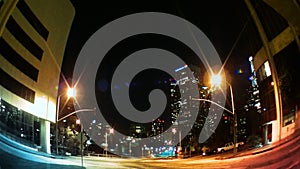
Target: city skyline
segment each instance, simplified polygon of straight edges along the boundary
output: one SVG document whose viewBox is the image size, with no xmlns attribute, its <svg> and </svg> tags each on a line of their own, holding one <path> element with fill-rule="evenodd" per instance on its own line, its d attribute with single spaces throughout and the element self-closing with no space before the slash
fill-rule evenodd
<svg viewBox="0 0 300 169">
<path fill-rule="evenodd" d="M 249 58 L 256 54 L 262 44 L 254 22 L 247 7 L 245 2 L 233 2 L 215 5 L 213 2 L 203 3 L 202 6 L 197 6 L 192 3 L 185 3 L 177 1 L 158 5 L 155 3 L 150 3 L 146 5 L 141 3 L 136 4 L 126 3 L 121 5 L 96 3 L 93 5 L 85 3 L 82 4 L 78 1 L 72 1 L 77 10 L 70 36 L 70 40 L 66 47 L 73 50 L 66 50 L 63 71 L 63 75 L 67 78 L 71 78 L 73 65 L 80 50 L 87 39 L 98 29 L 117 18 L 134 13 L 151 11 L 167 13 L 179 16 L 191 22 L 203 31 L 211 41 L 215 47 L 224 65 L 224 69 L 227 80 L 232 86 L 237 113 L 244 114 L 248 112 L 245 108 L 252 94 L 248 93 L 252 84 L 253 65 L 250 65 Z M 149 47 L 168 49 L 168 51 L 179 51 L 180 57 L 185 58 L 188 66 L 197 73 L 201 85 L 209 85 L 205 72 L 205 68 L 201 65 L 202 63 L 194 59 L 192 53 L 188 53 L 188 50 L 182 50 L 182 47 L 165 37 L 152 34 L 146 34 L 133 36 L 118 43 L 109 52 L 101 65 L 104 67 L 98 69 L 97 77 L 100 75 L 100 90 L 115 88 L 116 86 L 109 87 L 110 84 L 109 77 L 115 68 L 121 61 L 126 56 L 138 50 Z M 257 14 L 263 19 L 265 28 L 269 30 L 267 33 L 268 38 L 272 38 L 286 26 L 286 21 L 267 5 L 261 1 L 253 4 L 258 10 Z M 131 95 L 133 104 L 143 110 L 149 107 L 147 100 L 139 99 L 144 97 L 135 97 Z M 149 89 L 153 88 L 149 82 L 147 87 L 144 83 L 140 90 L 144 87 L 147 92 L 138 92 L 140 96 L 147 95 Z M 260 124 L 249 123 L 249 121 L 256 121 L 256 116 L 245 115 L 249 124 L 256 125 Z M 105 116 L 109 119 L 124 119 L 116 114 L 110 115 Z M 231 108 L 230 97 L 227 97 L 226 107 Z M 114 109 L 109 109 L 107 105 L 104 112 L 118 112 Z M 268 24 L 275 21 L 279 24 L 271 28 Z M 147 81 L 146 76 L 137 76 L 141 81 Z M 128 83 L 128 87 L 137 88 L 137 83 L 130 84 Z M 108 104 L 109 97 L 100 101 L 102 103 Z M 96 79 L 96 88 L 99 84 Z M 256 126 L 251 126 L 251 131 Z M 159 73 L 151 75 L 159 76 Z M 214 12 L 207 12 L 212 9 Z M 100 96 L 105 95 L 103 92 Z M 267 16 L 272 15 L 273 17 Z"/>
<path fill-rule="evenodd" d="M 179 168 L 194 167 L 222 168 L 226 167 L 298 168 L 300 164 L 297 156 L 300 152 L 300 80 L 300 15 L 299 0 L 244 0 L 196 2 L 173 1 L 111 2 L 68 0 L 46 0 L 42 3 L 37 0 L 0 0 L 0 153 L 2 157 L 0 161 L 0 168 L 28 167 L 37 168 L 44 166 L 52 168 L 94 167 L 167 168 L 175 165 Z M 161 158 L 176 159 L 176 160 L 156 160 Z"/>
<path fill-rule="evenodd" d="M 235 95 L 237 109 L 242 112 L 248 98 L 247 90 L 251 83 L 249 79 L 251 72 L 248 57 L 256 52 L 258 45 L 249 44 L 249 40 L 258 41 L 259 36 L 248 36 L 247 33 L 256 31 L 254 27 L 249 13 L 244 2 L 238 2 L 222 3 L 216 6 L 214 2 L 207 2 L 198 8 L 194 3 L 184 3 L 179 1 L 163 3 L 159 5 L 155 3 L 150 3 L 146 5 L 143 3 L 126 3 L 122 5 L 95 3 L 93 5 L 76 1 L 72 1 L 76 9 L 76 13 L 65 52 L 65 56 L 62 68 L 62 77 L 68 79 L 72 79 L 73 66 L 80 51 L 85 42 L 95 31 L 111 21 L 120 17 L 137 12 L 154 11 L 173 14 L 183 18 L 191 22 L 201 29 L 209 38 L 215 47 L 224 65 L 227 80 L 232 84 Z M 207 79 L 207 74 L 203 64 L 190 53 L 181 46 L 168 38 L 161 36 L 148 34 L 131 37 L 115 45 L 108 53 L 107 59 L 103 60 L 102 67 L 98 69 L 96 84 L 96 91 L 100 92 L 98 99 L 100 99 L 98 103 L 105 103 L 104 110 L 110 114 L 103 114 L 106 119 L 126 121 L 119 124 L 114 122 L 113 126 L 122 132 L 125 129 L 129 130 L 131 122 L 119 115 L 112 104 L 107 101 L 110 97 L 104 91 L 118 86 L 110 86 L 109 78 L 114 69 L 124 57 L 140 49 L 152 47 L 162 48 L 175 53 L 179 53 L 180 57 L 185 58 L 186 63 L 193 72 L 195 70 L 201 85 L 209 85 Z M 136 82 L 129 84 L 134 91 L 131 96 L 133 105 L 142 110 L 149 108 L 148 102 L 144 99 L 150 89 L 153 89 L 153 83 L 144 83 L 148 81 L 146 74 L 140 72 L 141 76 L 136 77 L 142 85 L 138 86 Z M 229 96 L 225 107 L 231 107 L 230 98 Z M 156 76 L 162 76 L 161 72 L 157 72 Z M 207 9 L 215 9 L 212 13 Z M 124 128 L 123 124 L 128 124 L 129 126 Z M 61 83 L 65 83 L 63 78 Z"/>
</svg>

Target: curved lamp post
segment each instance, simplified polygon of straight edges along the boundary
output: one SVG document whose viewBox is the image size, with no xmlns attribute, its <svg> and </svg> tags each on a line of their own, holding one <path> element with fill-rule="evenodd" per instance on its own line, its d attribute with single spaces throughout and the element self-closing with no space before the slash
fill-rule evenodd
<svg viewBox="0 0 300 169">
<path fill-rule="evenodd" d="M 80 138 L 81 136 L 80 140 L 82 141 L 80 141 L 81 151 L 81 164 L 83 168 L 83 125 L 80 121 L 79 119 L 77 122 L 76 120 L 76 123 L 81 125 L 81 134 Z M 58 122 L 74 114 L 81 112 L 93 112 L 97 109 L 95 108 L 93 109 L 80 109 L 73 112 L 57 120 L 57 122 Z"/>
<path fill-rule="evenodd" d="M 237 145 L 237 116 L 235 112 L 234 99 L 232 85 L 226 81 L 225 81 L 228 86 L 229 86 L 231 98 L 232 109 L 232 113 L 234 117 L 234 147 L 233 154 L 236 154 L 237 150 L 236 143 Z M 211 85 L 216 86 L 220 86 L 222 81 L 222 78 L 220 74 L 213 74 L 211 78 Z"/>
<path fill-rule="evenodd" d="M 193 98 L 193 100 L 206 101 L 210 102 L 216 105 L 221 108 L 222 108 L 226 111 L 232 114 L 234 118 L 234 139 L 233 137 L 234 147 L 233 154 L 235 155 L 237 152 L 237 146 L 236 148 L 237 140 L 237 116 L 235 112 L 234 100 L 233 93 L 232 85 L 226 81 L 226 84 L 229 86 L 230 92 L 231 97 L 232 111 L 231 111 L 215 102 L 207 99 L 199 99 Z M 210 82 L 212 86 L 220 86 L 222 82 L 222 78 L 220 74 L 213 74 L 211 77 Z"/>
<path fill-rule="evenodd" d="M 68 88 L 67 93 L 63 93 L 59 95 L 57 99 L 56 114 L 56 153 L 58 156 L 58 122 L 74 114 L 81 112 L 93 112 L 97 109 L 96 108 L 90 109 L 81 109 L 74 111 L 63 117 L 59 118 L 58 119 L 59 112 L 59 108 L 61 96 L 66 95 L 69 97 L 67 98 L 75 97 L 76 95 L 76 89 L 74 88 Z M 83 124 L 81 124 L 81 163 L 83 168 L 83 138 L 82 133 L 83 135 Z M 80 121 L 76 122 L 78 123 L 79 122 L 80 124 Z"/>
</svg>

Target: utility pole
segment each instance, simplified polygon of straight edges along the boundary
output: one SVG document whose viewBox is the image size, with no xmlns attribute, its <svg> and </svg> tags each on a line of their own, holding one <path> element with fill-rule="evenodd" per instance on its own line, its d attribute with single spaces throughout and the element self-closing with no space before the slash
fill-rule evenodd
<svg viewBox="0 0 300 169">
<path fill-rule="evenodd" d="M 232 111 L 234 119 L 234 135 L 233 133 L 234 137 L 233 139 L 234 141 L 234 145 L 233 154 L 235 155 L 237 152 L 237 144 L 236 146 L 237 142 L 237 114 L 235 112 L 234 101 L 233 92 L 231 84 L 228 83 L 230 89 L 231 101 L 232 107 Z"/>
</svg>

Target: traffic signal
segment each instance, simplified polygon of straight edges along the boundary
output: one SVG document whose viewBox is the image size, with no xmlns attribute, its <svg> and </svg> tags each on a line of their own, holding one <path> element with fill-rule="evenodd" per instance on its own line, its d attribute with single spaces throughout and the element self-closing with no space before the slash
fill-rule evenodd
<svg viewBox="0 0 300 169">
<path fill-rule="evenodd" d="M 228 116 L 224 116 L 224 123 L 228 123 Z"/>
</svg>

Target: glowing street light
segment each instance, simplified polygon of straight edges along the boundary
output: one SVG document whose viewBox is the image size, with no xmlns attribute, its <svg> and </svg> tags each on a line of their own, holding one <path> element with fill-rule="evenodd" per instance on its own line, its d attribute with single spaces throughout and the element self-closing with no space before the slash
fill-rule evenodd
<svg viewBox="0 0 300 169">
<path fill-rule="evenodd" d="M 80 123 L 80 119 L 77 119 L 76 122 L 77 125 L 81 124 Z"/>
<path fill-rule="evenodd" d="M 173 135 L 174 134 L 176 133 L 176 128 L 172 128 Z"/>
<path fill-rule="evenodd" d="M 67 95 L 70 99 L 70 97 L 74 97 L 75 99 L 76 95 L 76 89 L 74 88 L 68 88 L 67 93 Z"/>
<path fill-rule="evenodd" d="M 113 134 L 114 133 L 114 129 L 112 127 L 109 131 L 110 134 Z"/>
<path fill-rule="evenodd" d="M 213 74 L 211 77 L 211 78 L 210 82 L 212 86 L 220 86 L 221 84 L 222 78 L 220 74 Z"/>
</svg>

